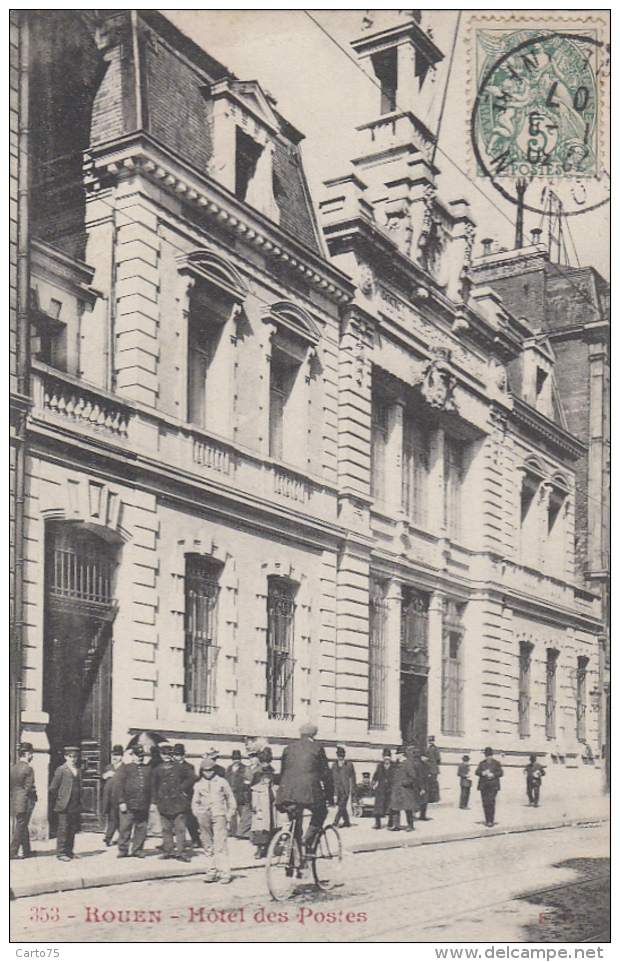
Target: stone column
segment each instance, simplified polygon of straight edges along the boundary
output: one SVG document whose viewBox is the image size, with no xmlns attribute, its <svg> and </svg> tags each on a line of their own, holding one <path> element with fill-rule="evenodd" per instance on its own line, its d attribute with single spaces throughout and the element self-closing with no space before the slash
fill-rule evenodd
<svg viewBox="0 0 620 962">
<path fill-rule="evenodd" d="M 392 578 L 389 583 L 387 595 L 388 607 L 387 632 L 385 662 L 387 667 L 386 678 L 386 689 L 385 693 L 387 705 L 386 718 L 387 725 L 386 732 L 386 738 L 396 741 L 400 741 L 400 680 L 401 676 L 400 643 L 402 607 L 402 581 L 397 578 Z"/>
<path fill-rule="evenodd" d="M 438 736 L 441 732 L 442 698 L 442 671 L 443 649 L 443 618 L 444 596 L 441 592 L 436 591 L 431 595 L 428 614 L 429 669 L 428 682 L 428 732 Z"/>
<path fill-rule="evenodd" d="M 386 501 L 385 506 L 390 516 L 402 518 L 403 435 L 403 418 L 404 402 L 398 398 L 390 408 L 388 418 L 388 439 L 386 449 L 385 482 Z"/>
</svg>

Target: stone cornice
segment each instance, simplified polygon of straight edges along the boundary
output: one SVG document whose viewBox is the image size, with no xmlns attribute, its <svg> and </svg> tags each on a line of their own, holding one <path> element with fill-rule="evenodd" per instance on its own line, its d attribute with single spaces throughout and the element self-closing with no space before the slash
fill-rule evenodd
<svg viewBox="0 0 620 962">
<path fill-rule="evenodd" d="M 96 269 L 77 259 L 72 257 L 35 237 L 31 241 L 31 254 L 32 272 L 35 276 L 38 270 L 45 273 L 50 277 L 64 282 L 76 296 L 92 306 L 101 294 L 91 287 Z"/>
<path fill-rule="evenodd" d="M 353 249 L 372 263 L 379 282 L 384 264 L 389 270 L 389 286 L 396 283 L 407 299 L 415 299 L 414 292 L 425 294 L 425 306 L 439 311 L 442 318 L 452 325 L 457 319 L 464 319 L 468 330 L 467 337 L 506 361 L 518 356 L 521 350 L 521 340 L 507 327 L 497 327 L 491 324 L 471 307 L 453 302 L 447 298 L 427 272 L 398 249 L 390 237 L 378 225 L 359 215 L 324 227 L 324 234 L 331 254 Z"/>
<path fill-rule="evenodd" d="M 570 434 L 552 421 L 541 414 L 517 396 L 512 395 L 514 404 L 513 409 L 508 415 L 511 420 L 524 426 L 555 447 L 575 459 L 585 456 L 588 448 L 574 436 Z"/>
<path fill-rule="evenodd" d="M 86 189 L 92 192 L 105 184 L 140 173 L 158 186 L 217 222 L 219 228 L 228 231 L 270 258 L 288 267 L 328 298 L 342 304 L 351 302 L 354 292 L 354 287 L 349 277 L 292 237 L 280 227 L 235 197 L 206 174 L 200 173 L 171 153 L 148 134 L 139 133 L 90 149 L 87 154 L 85 164 Z"/>
</svg>

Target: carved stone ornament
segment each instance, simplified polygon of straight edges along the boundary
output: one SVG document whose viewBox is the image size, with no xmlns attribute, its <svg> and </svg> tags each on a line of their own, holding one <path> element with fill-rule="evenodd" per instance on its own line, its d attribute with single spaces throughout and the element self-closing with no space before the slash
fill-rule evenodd
<svg viewBox="0 0 620 962">
<path fill-rule="evenodd" d="M 371 268 L 366 264 L 361 264 L 359 272 L 359 287 L 363 294 L 368 297 L 372 296 L 374 289 L 374 276 Z"/>
<path fill-rule="evenodd" d="M 455 410 L 456 406 L 453 397 L 456 384 L 456 378 L 452 371 L 450 363 L 450 351 L 446 349 L 437 349 L 423 371 L 420 391 L 426 402 L 432 407 L 444 410 Z"/>
</svg>

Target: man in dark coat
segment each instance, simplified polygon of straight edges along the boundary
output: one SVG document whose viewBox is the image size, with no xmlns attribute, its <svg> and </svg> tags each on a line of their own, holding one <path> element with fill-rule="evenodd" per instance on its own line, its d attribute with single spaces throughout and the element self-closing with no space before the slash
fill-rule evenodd
<svg viewBox="0 0 620 962">
<path fill-rule="evenodd" d="M 249 782 L 249 773 L 247 767 L 242 761 L 242 756 L 239 748 L 232 751 L 231 764 L 227 769 L 225 776 L 232 790 L 238 810 L 231 821 L 230 835 L 234 837 L 245 838 L 249 836 L 251 817 L 251 790 Z"/>
<path fill-rule="evenodd" d="M 542 778 L 546 775 L 546 769 L 537 761 L 537 757 L 534 753 L 529 756 L 529 763 L 524 770 L 526 777 L 526 788 L 528 800 L 531 806 L 538 807 L 539 803 Z"/>
<path fill-rule="evenodd" d="M 82 775 L 78 765 L 79 748 L 67 745 L 64 749 L 65 762 L 55 770 L 49 792 L 51 807 L 58 817 L 56 857 L 62 861 L 68 861 L 76 857 L 74 851 L 74 843 L 75 835 L 80 829 L 80 820 L 82 800 Z"/>
<path fill-rule="evenodd" d="M 195 779 L 185 770 L 174 759 L 172 746 L 164 744 L 159 746 L 162 763 L 153 771 L 153 795 L 161 818 L 163 847 L 164 853 L 162 858 L 169 859 L 174 857 L 183 862 L 189 861 L 189 857 L 185 852 L 186 817 L 187 796 L 192 790 Z M 176 848 L 176 856 L 172 851 Z"/>
<path fill-rule="evenodd" d="M 351 824 L 347 808 L 348 803 L 350 798 L 355 798 L 356 778 L 353 764 L 346 759 L 346 749 L 342 746 L 336 746 L 337 761 L 332 764 L 332 775 L 337 808 L 336 814 L 333 823 L 337 828 L 342 818 L 342 827 L 350 827 Z"/>
<path fill-rule="evenodd" d="M 115 777 L 123 762 L 124 751 L 121 745 L 114 745 L 111 754 L 111 763 L 106 768 L 102 777 L 104 784 L 102 796 L 102 812 L 106 819 L 106 824 L 104 836 L 104 843 L 108 846 L 112 845 L 113 837 L 120 827 L 119 808 L 117 786 Z"/>
<path fill-rule="evenodd" d="M 328 761 L 323 747 L 315 741 L 317 726 L 311 723 L 305 723 L 300 730 L 300 739 L 287 745 L 282 753 L 280 778 L 276 801 L 276 805 L 281 811 L 292 807 L 308 808 L 311 813 L 311 821 L 304 840 L 307 849 L 311 848 L 323 825 L 327 812 L 327 806 L 333 802 L 333 780 Z"/>
<path fill-rule="evenodd" d="M 428 784 L 428 802 L 432 803 L 439 802 L 440 798 L 439 785 L 438 779 L 441 760 L 441 756 L 439 750 L 436 745 L 434 736 L 429 736 L 425 755 L 426 755 L 429 773 Z"/>
<path fill-rule="evenodd" d="M 392 776 L 394 767 L 391 756 L 391 752 L 389 748 L 385 748 L 382 753 L 382 761 L 377 767 L 373 776 L 372 785 L 375 794 L 374 801 L 374 810 L 375 822 L 374 829 L 381 829 L 381 818 L 388 815 L 388 828 L 391 824 L 390 807 L 390 800 Z"/>
<path fill-rule="evenodd" d="M 426 813 L 429 800 L 430 767 L 428 756 L 416 748 L 413 753 L 414 781 L 418 800 L 419 812 L 419 820 L 425 821 L 429 820 Z"/>
<path fill-rule="evenodd" d="M 34 772 L 30 764 L 34 753 L 32 744 L 28 742 L 22 742 L 18 749 L 18 761 L 10 767 L 10 789 L 11 811 L 14 818 L 14 824 L 13 833 L 10 845 L 10 858 L 14 859 L 18 857 L 20 846 L 25 859 L 33 855 L 30 844 L 29 829 L 29 823 L 37 798 L 35 786 Z"/>
<path fill-rule="evenodd" d="M 152 792 L 153 767 L 145 761 L 145 753 L 142 744 L 135 744 L 131 750 L 131 761 L 121 766 L 115 778 L 116 784 L 116 796 L 119 805 L 120 823 L 118 846 L 118 858 L 128 857 L 131 836 L 133 835 L 131 855 L 140 858 L 145 856 L 144 850 Z"/>
<path fill-rule="evenodd" d="M 485 818 L 486 827 L 492 827 L 495 823 L 495 812 L 496 798 L 500 788 L 500 780 L 503 775 L 502 765 L 493 756 L 493 750 L 488 746 L 484 751 L 485 758 L 478 766 L 475 773 L 478 778 L 478 789 L 481 793 L 481 797 Z"/>
<path fill-rule="evenodd" d="M 173 748 L 173 758 L 181 767 L 184 771 L 186 776 L 186 784 L 191 786 L 187 795 L 187 807 L 185 812 L 187 829 L 192 843 L 196 848 L 202 848 L 202 843 L 198 823 L 196 818 L 191 809 L 191 805 L 194 785 L 199 777 L 194 768 L 185 758 L 185 749 L 183 743 L 176 743 Z"/>
<path fill-rule="evenodd" d="M 389 831 L 400 831 L 400 811 L 405 810 L 407 825 L 405 831 L 414 831 L 414 812 L 418 806 L 418 801 L 415 782 L 415 774 L 412 757 L 403 746 L 397 749 L 397 760 L 392 775 L 390 799 L 390 810 L 392 818 L 392 823 L 389 827 Z"/>
</svg>

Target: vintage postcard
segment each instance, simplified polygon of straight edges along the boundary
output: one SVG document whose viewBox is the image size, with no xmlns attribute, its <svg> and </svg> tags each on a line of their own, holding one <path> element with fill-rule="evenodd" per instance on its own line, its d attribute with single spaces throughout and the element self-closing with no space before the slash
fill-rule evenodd
<svg viewBox="0 0 620 962">
<path fill-rule="evenodd" d="M 11 944 L 16 958 L 63 958 L 70 951 L 109 952 L 108 943 L 131 943 L 150 957 L 166 943 L 409 942 L 426 961 L 466 950 L 476 958 L 604 958 L 609 949 L 610 565 L 610 10 L 14 10 L 10 22 L 10 106 Z"/>
</svg>

